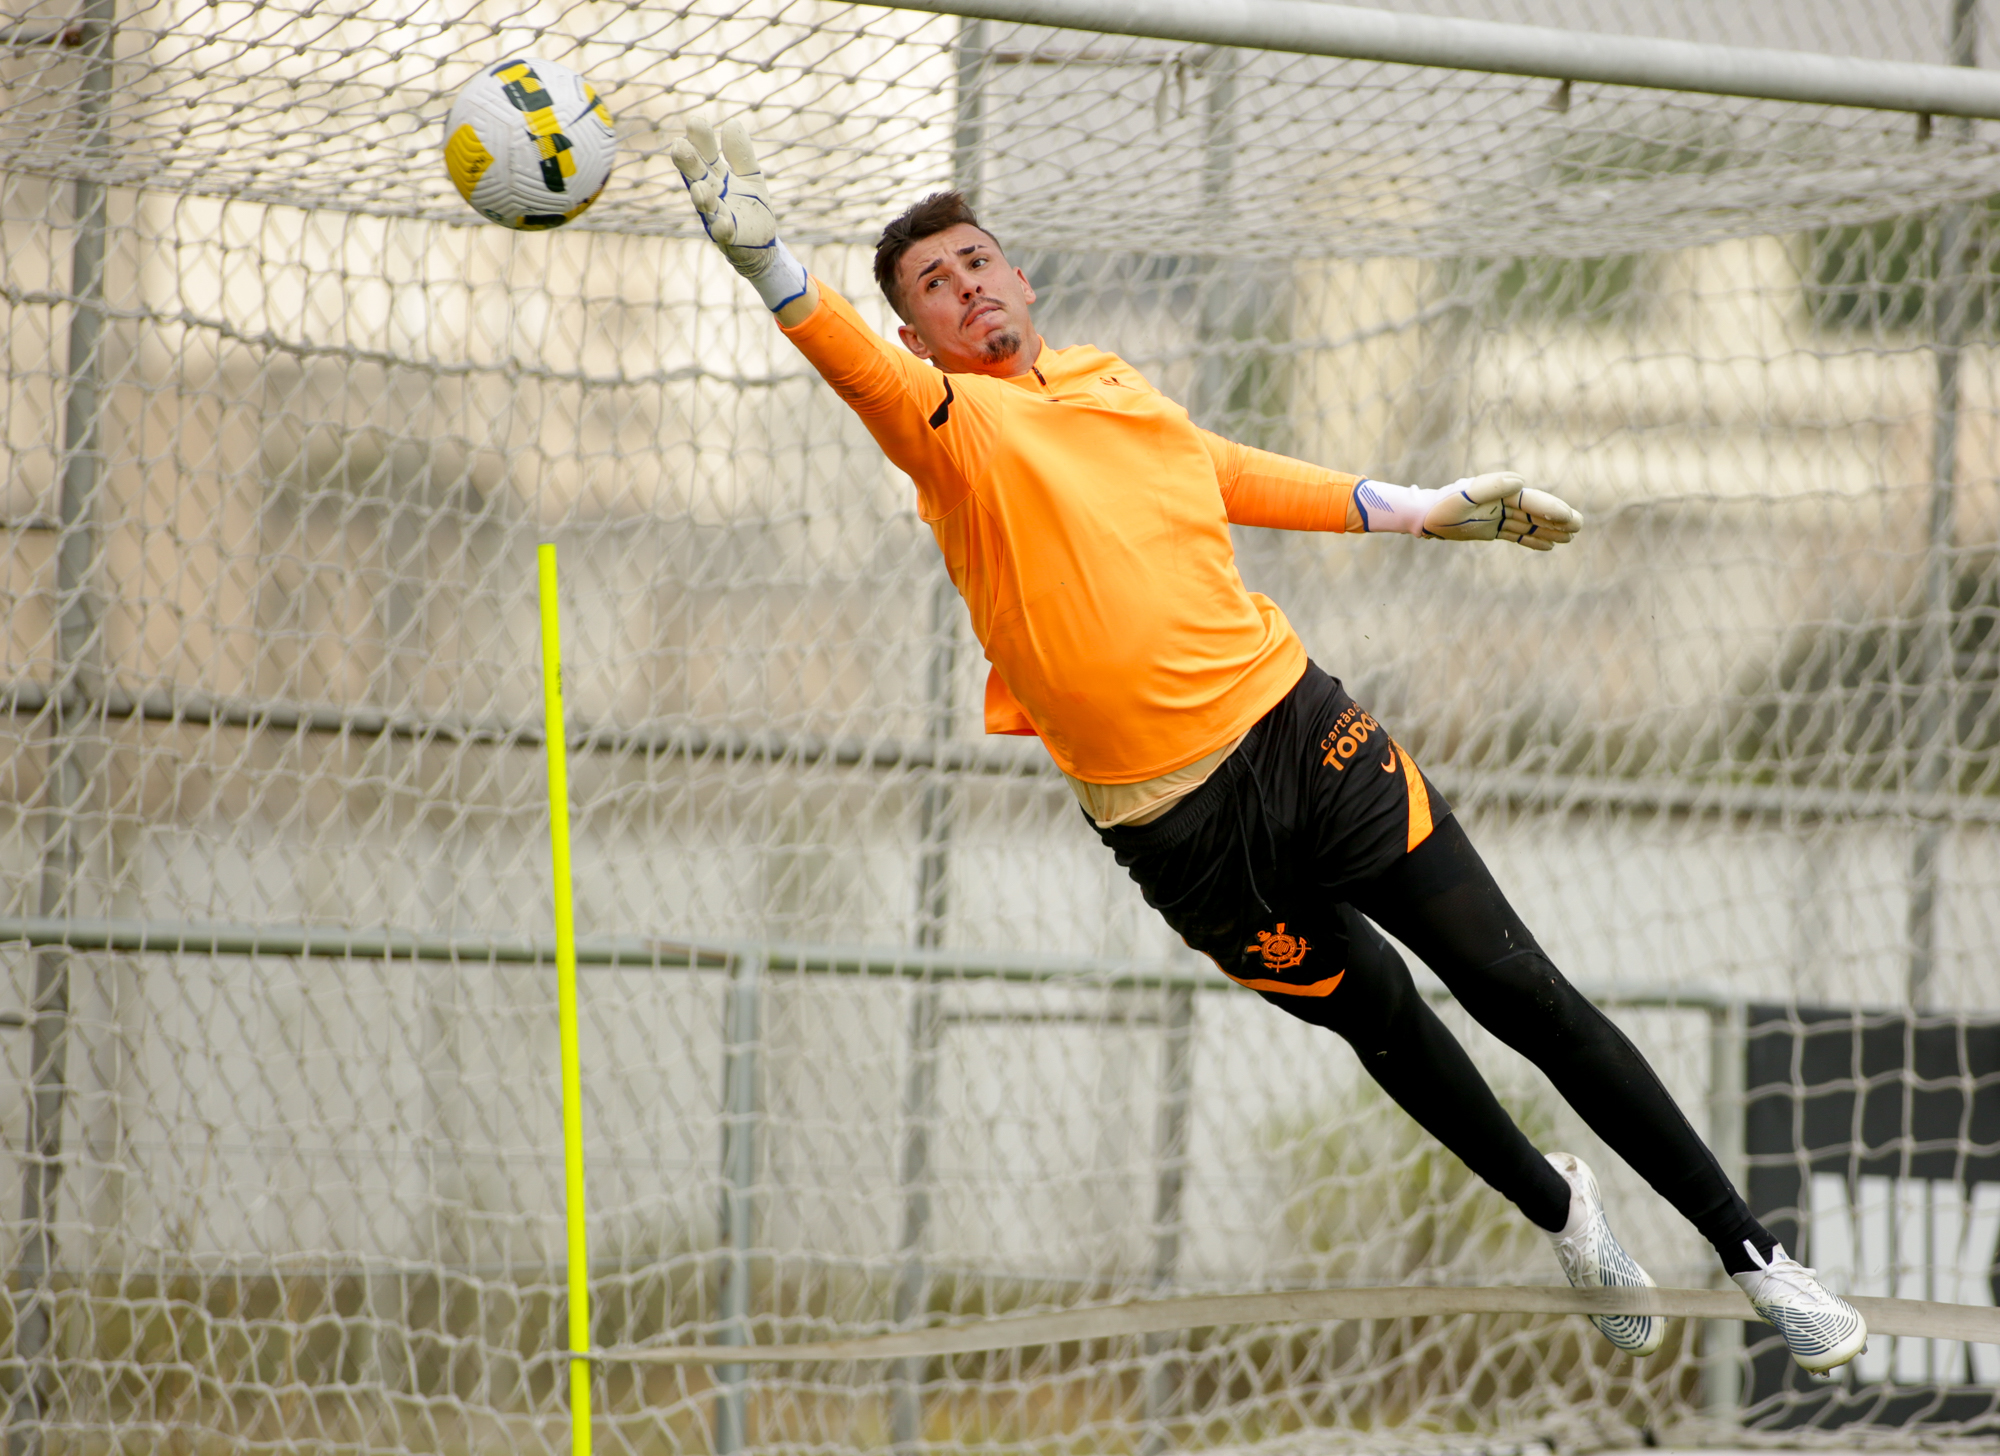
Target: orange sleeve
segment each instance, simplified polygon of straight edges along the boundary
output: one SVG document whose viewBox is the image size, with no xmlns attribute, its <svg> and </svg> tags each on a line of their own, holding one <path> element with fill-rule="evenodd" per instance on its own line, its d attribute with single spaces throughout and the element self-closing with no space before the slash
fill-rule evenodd
<svg viewBox="0 0 2000 1456">
<path fill-rule="evenodd" d="M 1204 430 L 1200 432 L 1214 462 L 1229 521 L 1239 524 L 1305 531 L 1345 531 L 1352 492 L 1361 477 L 1325 469 L 1299 460 L 1239 444 Z"/>
<path fill-rule="evenodd" d="M 948 418 L 957 423 L 976 409 L 941 371 L 886 341 L 863 320 L 850 303 L 820 279 L 821 302 L 802 322 L 781 328 L 841 398 L 855 411 L 888 458 L 916 482 L 922 515 L 933 522 L 961 504 L 971 488 L 941 428 Z"/>
</svg>

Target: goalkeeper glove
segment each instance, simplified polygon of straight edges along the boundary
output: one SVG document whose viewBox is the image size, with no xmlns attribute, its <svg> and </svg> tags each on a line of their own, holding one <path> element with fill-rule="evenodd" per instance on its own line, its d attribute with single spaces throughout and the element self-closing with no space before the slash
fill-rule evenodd
<svg viewBox="0 0 2000 1456">
<path fill-rule="evenodd" d="M 718 132 L 702 117 L 689 120 L 686 138 L 673 141 L 668 148 L 707 234 L 737 271 L 753 285 L 773 313 L 807 292 L 807 273 L 780 240 L 753 145 L 740 121 L 725 122 Z"/>
<path fill-rule="evenodd" d="M 1441 490 L 1402 486 L 1366 479 L 1357 484 L 1353 498 L 1365 531 L 1395 531 L 1448 540 L 1507 540 L 1535 550 L 1549 550 L 1572 539 L 1582 529 L 1582 516 L 1555 495 L 1526 487 L 1522 477 L 1512 472 L 1497 472 L 1464 478 Z"/>
</svg>

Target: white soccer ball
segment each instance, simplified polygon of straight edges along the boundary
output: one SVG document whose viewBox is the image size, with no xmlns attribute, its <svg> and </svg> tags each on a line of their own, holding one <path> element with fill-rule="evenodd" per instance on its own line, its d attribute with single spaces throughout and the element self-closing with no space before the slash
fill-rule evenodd
<svg viewBox="0 0 2000 1456">
<path fill-rule="evenodd" d="M 566 66 L 534 58 L 515 58 L 482 70 L 456 97 L 446 124 L 444 151 L 447 169 L 461 196 L 484 217 L 513 229 L 544 230 L 561 226 L 584 212 L 603 190 L 614 162 L 615 140 L 611 116 L 586 80 Z"/>
</svg>

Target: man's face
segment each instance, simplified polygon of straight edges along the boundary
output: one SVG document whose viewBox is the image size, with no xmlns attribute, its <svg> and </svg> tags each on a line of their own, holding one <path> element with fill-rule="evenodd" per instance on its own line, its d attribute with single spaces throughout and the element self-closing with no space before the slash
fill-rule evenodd
<svg viewBox="0 0 2000 1456">
<path fill-rule="evenodd" d="M 994 241 L 971 224 L 958 224 L 913 244 L 897 262 L 897 281 L 908 319 L 898 332 L 909 351 L 949 371 L 1007 377 L 1028 372 L 1039 352 L 1040 343 L 1029 318 L 1035 293 L 1020 270 L 1009 267 Z"/>
</svg>

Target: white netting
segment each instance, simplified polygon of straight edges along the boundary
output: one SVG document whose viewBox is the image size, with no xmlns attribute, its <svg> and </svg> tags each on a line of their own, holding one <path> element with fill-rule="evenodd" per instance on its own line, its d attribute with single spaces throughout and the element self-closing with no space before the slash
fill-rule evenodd
<svg viewBox="0 0 2000 1456">
<path fill-rule="evenodd" d="M 580 926 L 585 936 L 733 946 L 737 962 L 587 971 L 582 1002 L 599 1343 L 801 1338 L 1162 1291 L 1557 1277 L 1537 1236 L 1375 1094 L 1339 1042 L 1216 982 L 1141 905 L 1033 744 L 978 738 L 980 663 L 903 481 L 695 232 L 664 147 L 697 107 L 748 118 L 799 252 L 881 324 L 867 247 L 889 213 L 955 178 L 1038 284 L 1043 332 L 1116 350 L 1223 433 L 1337 466 L 1425 484 L 1506 464 L 1581 505 L 1592 529 L 1559 554 L 1243 532 L 1242 567 L 1432 773 L 1557 961 L 1612 1006 L 1770 1218 L 1858 1292 L 1991 1301 L 2000 1176 L 2000 1049 L 1990 951 L 2000 919 L 1999 219 L 1988 130 L 1872 113 L 1624 91 L 1497 78 L 1042 31 L 825 3 L 335 8 L 224 1 L 18 15 L 0 57 L 0 451 L 7 706 L 0 845 L 12 994 L 4 1131 L 7 1422 L 16 1448 L 494 1452 L 563 1446 L 560 1151 L 552 976 L 503 959 L 547 932 L 533 547 L 556 541 L 564 578 Z M 613 1449 L 1302 1449 L 1627 1443 L 1650 1431 L 1911 1444 L 1996 1430 L 2000 1367 L 1960 1345 L 1891 1341 L 1830 1392 L 1790 1381 L 1770 1347 L 1690 1328 L 1635 1366 L 1578 1323 L 1521 1318 L 1265 1328 L 877 1368 L 604 1373 L 599 1438 Z M 609 192 L 574 230 L 525 238 L 477 223 L 437 157 L 449 96 L 476 68 L 521 51 L 575 65 L 617 115 L 623 152 Z M 1949 54 L 1937 6 L 1495 7 L 1491 15 L 1939 61 Z M 1593 1158 L 1630 1244 L 1664 1284 L 1714 1283 L 1713 1257 L 1517 1060 L 1464 1029 L 1530 1133 Z M 249 954 L 232 928 L 430 937 L 431 960 Z M 223 953 L 24 948 L 54 918 L 73 939 L 194 934 Z M 894 963 L 921 948 L 947 967 L 925 983 Z"/>
</svg>

